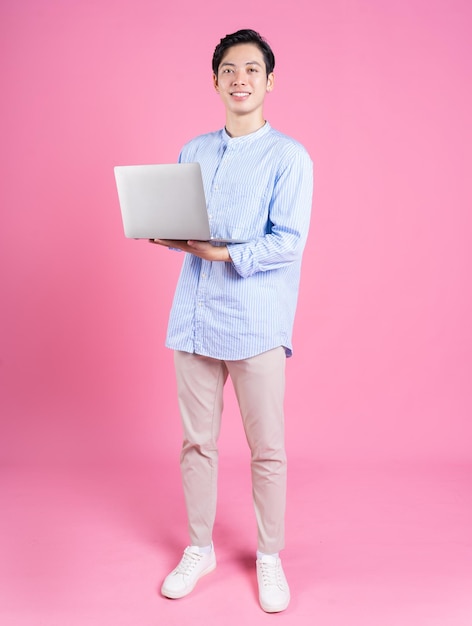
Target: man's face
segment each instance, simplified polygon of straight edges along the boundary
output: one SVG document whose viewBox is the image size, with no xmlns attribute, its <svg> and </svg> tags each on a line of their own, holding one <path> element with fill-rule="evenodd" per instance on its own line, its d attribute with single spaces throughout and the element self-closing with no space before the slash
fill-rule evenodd
<svg viewBox="0 0 472 626">
<path fill-rule="evenodd" d="M 227 50 L 221 61 L 218 71 L 218 75 L 214 77 L 214 84 L 228 111 L 237 115 L 247 115 L 258 111 L 262 112 L 262 107 L 266 93 L 272 89 L 274 78 L 272 73 L 267 76 L 265 62 L 261 51 L 255 44 L 237 44 Z"/>
</svg>

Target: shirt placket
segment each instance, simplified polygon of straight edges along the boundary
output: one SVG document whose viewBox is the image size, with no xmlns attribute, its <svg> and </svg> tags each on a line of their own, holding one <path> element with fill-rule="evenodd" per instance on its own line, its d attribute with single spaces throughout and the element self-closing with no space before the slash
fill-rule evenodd
<svg viewBox="0 0 472 626">
<path fill-rule="evenodd" d="M 210 201 L 208 207 L 209 208 L 208 215 L 210 225 L 210 229 L 213 236 L 218 237 L 222 236 L 221 229 L 221 220 L 225 218 L 218 209 L 220 205 L 218 198 L 224 187 L 225 179 L 228 175 L 228 169 L 231 165 L 234 154 L 234 147 L 229 143 L 226 147 L 223 153 L 212 182 Z"/>
</svg>

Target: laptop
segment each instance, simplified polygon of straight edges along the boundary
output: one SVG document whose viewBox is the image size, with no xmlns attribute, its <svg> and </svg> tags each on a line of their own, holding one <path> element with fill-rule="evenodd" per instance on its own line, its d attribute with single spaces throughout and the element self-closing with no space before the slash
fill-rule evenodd
<svg viewBox="0 0 472 626">
<path fill-rule="evenodd" d="M 200 165 L 199 163 L 174 163 L 167 164 L 114 166 L 114 170 L 125 236 L 129 238 L 142 239 L 196 240 L 227 243 L 242 243 L 240 239 L 227 239 L 212 237 L 210 229 Z"/>
</svg>

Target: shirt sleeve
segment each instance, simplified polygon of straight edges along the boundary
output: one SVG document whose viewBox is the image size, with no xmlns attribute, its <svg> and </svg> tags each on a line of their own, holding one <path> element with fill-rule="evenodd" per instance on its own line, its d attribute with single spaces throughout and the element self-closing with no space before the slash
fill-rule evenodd
<svg viewBox="0 0 472 626">
<path fill-rule="evenodd" d="M 263 272 L 283 267 L 301 259 L 302 253 L 307 239 L 311 215 L 313 188 L 313 164 L 307 152 L 298 146 L 295 152 L 290 154 L 275 181 L 272 195 L 269 206 L 269 231 L 266 235 L 248 243 L 228 245 L 228 249 L 233 266 L 241 277 L 246 278 L 258 272 Z"/>
</svg>

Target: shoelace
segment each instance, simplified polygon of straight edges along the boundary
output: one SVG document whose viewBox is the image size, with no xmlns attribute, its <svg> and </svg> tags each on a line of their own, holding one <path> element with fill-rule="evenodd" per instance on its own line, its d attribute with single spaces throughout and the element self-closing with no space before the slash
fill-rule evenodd
<svg viewBox="0 0 472 626">
<path fill-rule="evenodd" d="M 202 557 L 202 555 L 190 552 L 184 552 L 183 557 L 176 570 L 175 574 L 189 575 L 193 569 Z"/>
<path fill-rule="evenodd" d="M 279 565 L 262 562 L 260 566 L 263 584 L 265 587 L 274 586 L 278 587 L 282 589 L 284 586 L 283 580 L 281 574 L 281 569 Z"/>
</svg>

